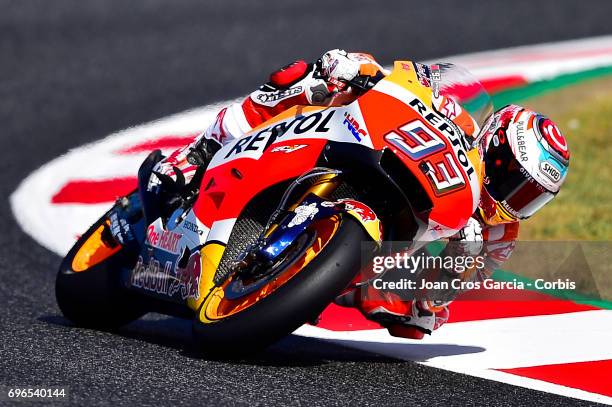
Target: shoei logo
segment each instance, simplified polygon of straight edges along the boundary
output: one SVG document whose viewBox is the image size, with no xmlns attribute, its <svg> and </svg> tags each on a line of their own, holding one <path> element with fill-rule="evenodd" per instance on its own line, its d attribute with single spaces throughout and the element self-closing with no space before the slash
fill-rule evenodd
<svg viewBox="0 0 612 407">
<path fill-rule="evenodd" d="M 540 169 L 544 174 L 545 175 L 554 182 L 559 182 L 561 178 L 561 174 L 559 170 L 548 162 L 544 161 L 540 163 Z"/>
</svg>

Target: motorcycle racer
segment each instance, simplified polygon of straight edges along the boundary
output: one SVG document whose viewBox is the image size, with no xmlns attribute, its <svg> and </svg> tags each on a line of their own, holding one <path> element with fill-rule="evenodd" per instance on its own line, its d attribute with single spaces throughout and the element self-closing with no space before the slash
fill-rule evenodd
<svg viewBox="0 0 612 407">
<path fill-rule="evenodd" d="M 530 217 L 556 195 L 564 181 L 569 163 L 569 150 L 566 141 L 552 120 L 515 104 L 498 109 L 489 125 L 481 133 L 477 146 L 484 165 L 483 184 L 478 209 L 461 230 L 449 239 L 455 242 L 455 255 L 468 255 L 486 254 L 485 273 L 490 273 L 510 257 L 518 236 L 519 222 Z M 389 73 L 371 55 L 363 53 L 349 53 L 337 49 L 326 52 L 315 64 L 297 61 L 271 74 L 268 82 L 252 93 L 241 102 L 234 103 L 221 110 L 212 124 L 190 145 L 178 150 L 156 164 L 149 188 L 163 195 L 167 189 L 173 193 L 177 188 L 166 188 L 163 184 L 180 179 L 187 183 L 199 168 L 205 167 L 214 155 L 223 145 L 241 137 L 255 127 L 292 106 L 299 105 L 313 105 L 336 106 L 352 102 L 356 96 L 347 82 L 359 75 L 380 79 Z M 368 289 L 367 295 L 360 295 L 360 290 L 352 290 L 337 298 L 337 304 L 357 307 L 366 317 L 386 327 L 392 335 L 418 339 L 438 328 L 448 320 L 448 304 L 421 300 L 401 301 L 395 294 Z M 460 117 L 454 120 L 467 134 L 465 119 Z"/>
<path fill-rule="evenodd" d="M 508 105 L 498 110 L 489 126 L 484 132 L 478 146 L 484 165 L 484 179 L 478 210 L 461 230 L 448 240 L 455 241 L 450 251 L 444 254 L 459 256 L 474 256 L 482 255 L 485 259 L 484 269 L 479 271 L 479 275 L 468 277 L 482 281 L 510 257 L 518 237 L 520 221 L 527 219 L 553 199 L 559 191 L 566 177 L 570 155 L 567 143 L 557 127 L 550 119 L 517 105 Z M 443 303 L 423 300 L 403 301 L 394 293 L 368 289 L 366 294 L 356 295 L 358 291 L 345 293 L 349 297 L 339 300 L 344 304 L 354 304 L 370 319 L 377 321 L 387 328 L 392 335 L 418 339 L 438 328 L 449 319 L 448 302 Z"/>
</svg>

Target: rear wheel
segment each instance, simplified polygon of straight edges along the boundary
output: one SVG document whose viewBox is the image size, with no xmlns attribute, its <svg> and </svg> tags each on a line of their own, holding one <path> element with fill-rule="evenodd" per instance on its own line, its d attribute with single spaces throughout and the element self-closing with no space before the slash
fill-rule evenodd
<svg viewBox="0 0 612 407">
<path fill-rule="evenodd" d="M 63 260 L 56 278 L 56 297 L 58 305 L 64 316 L 77 325 L 81 326 L 104 329 L 111 329 L 116 328 L 142 316 L 146 311 L 120 287 L 120 268 L 133 263 L 135 256 L 119 245 L 113 242 L 109 234 L 109 224 L 106 214 L 92 226 L 77 242 Z"/>
<path fill-rule="evenodd" d="M 219 287 L 215 288 L 203 303 L 194 322 L 194 333 L 204 351 L 209 353 L 240 354 L 262 348 L 290 333 L 306 322 L 316 319 L 326 306 L 348 285 L 360 268 L 360 250 L 361 242 L 368 239 L 366 232 L 351 216 L 334 216 L 317 221 L 288 248 L 281 257 L 262 274 L 245 276 L 239 273 L 233 275 Z"/>
</svg>

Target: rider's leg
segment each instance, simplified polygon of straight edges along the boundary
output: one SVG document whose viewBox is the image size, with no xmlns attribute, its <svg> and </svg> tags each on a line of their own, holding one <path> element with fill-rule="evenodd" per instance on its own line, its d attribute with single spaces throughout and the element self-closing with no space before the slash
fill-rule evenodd
<svg viewBox="0 0 612 407">
<path fill-rule="evenodd" d="M 439 303 L 434 303 L 430 301 L 418 300 L 407 300 L 392 292 L 374 289 L 371 285 L 366 288 L 358 288 L 345 292 L 334 301 L 338 305 L 357 308 L 368 319 L 378 323 L 389 330 L 390 335 L 412 339 L 422 339 L 425 334 L 430 334 L 444 324 L 448 319 L 449 315 L 448 306 L 451 302 Z"/>
<path fill-rule="evenodd" d="M 159 162 L 154 169 L 154 172 L 160 173 L 168 176 L 176 180 L 176 169 L 180 170 L 187 184 L 190 181 L 198 167 L 206 167 L 210 162 L 215 153 L 224 145 L 243 136 L 246 131 L 250 130 L 250 127 L 244 118 L 244 114 L 240 103 L 234 103 L 220 111 L 213 123 L 190 144 L 177 150 Z"/>
</svg>

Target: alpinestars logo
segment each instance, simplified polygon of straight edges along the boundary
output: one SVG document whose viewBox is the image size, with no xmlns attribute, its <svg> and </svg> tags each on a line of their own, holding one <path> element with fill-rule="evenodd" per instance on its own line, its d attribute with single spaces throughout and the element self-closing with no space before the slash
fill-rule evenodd
<svg viewBox="0 0 612 407">
<path fill-rule="evenodd" d="M 292 88 L 277 91 L 273 92 L 257 92 L 255 97 L 259 102 L 264 103 L 276 102 L 302 93 L 303 89 L 300 85 Z"/>
</svg>

